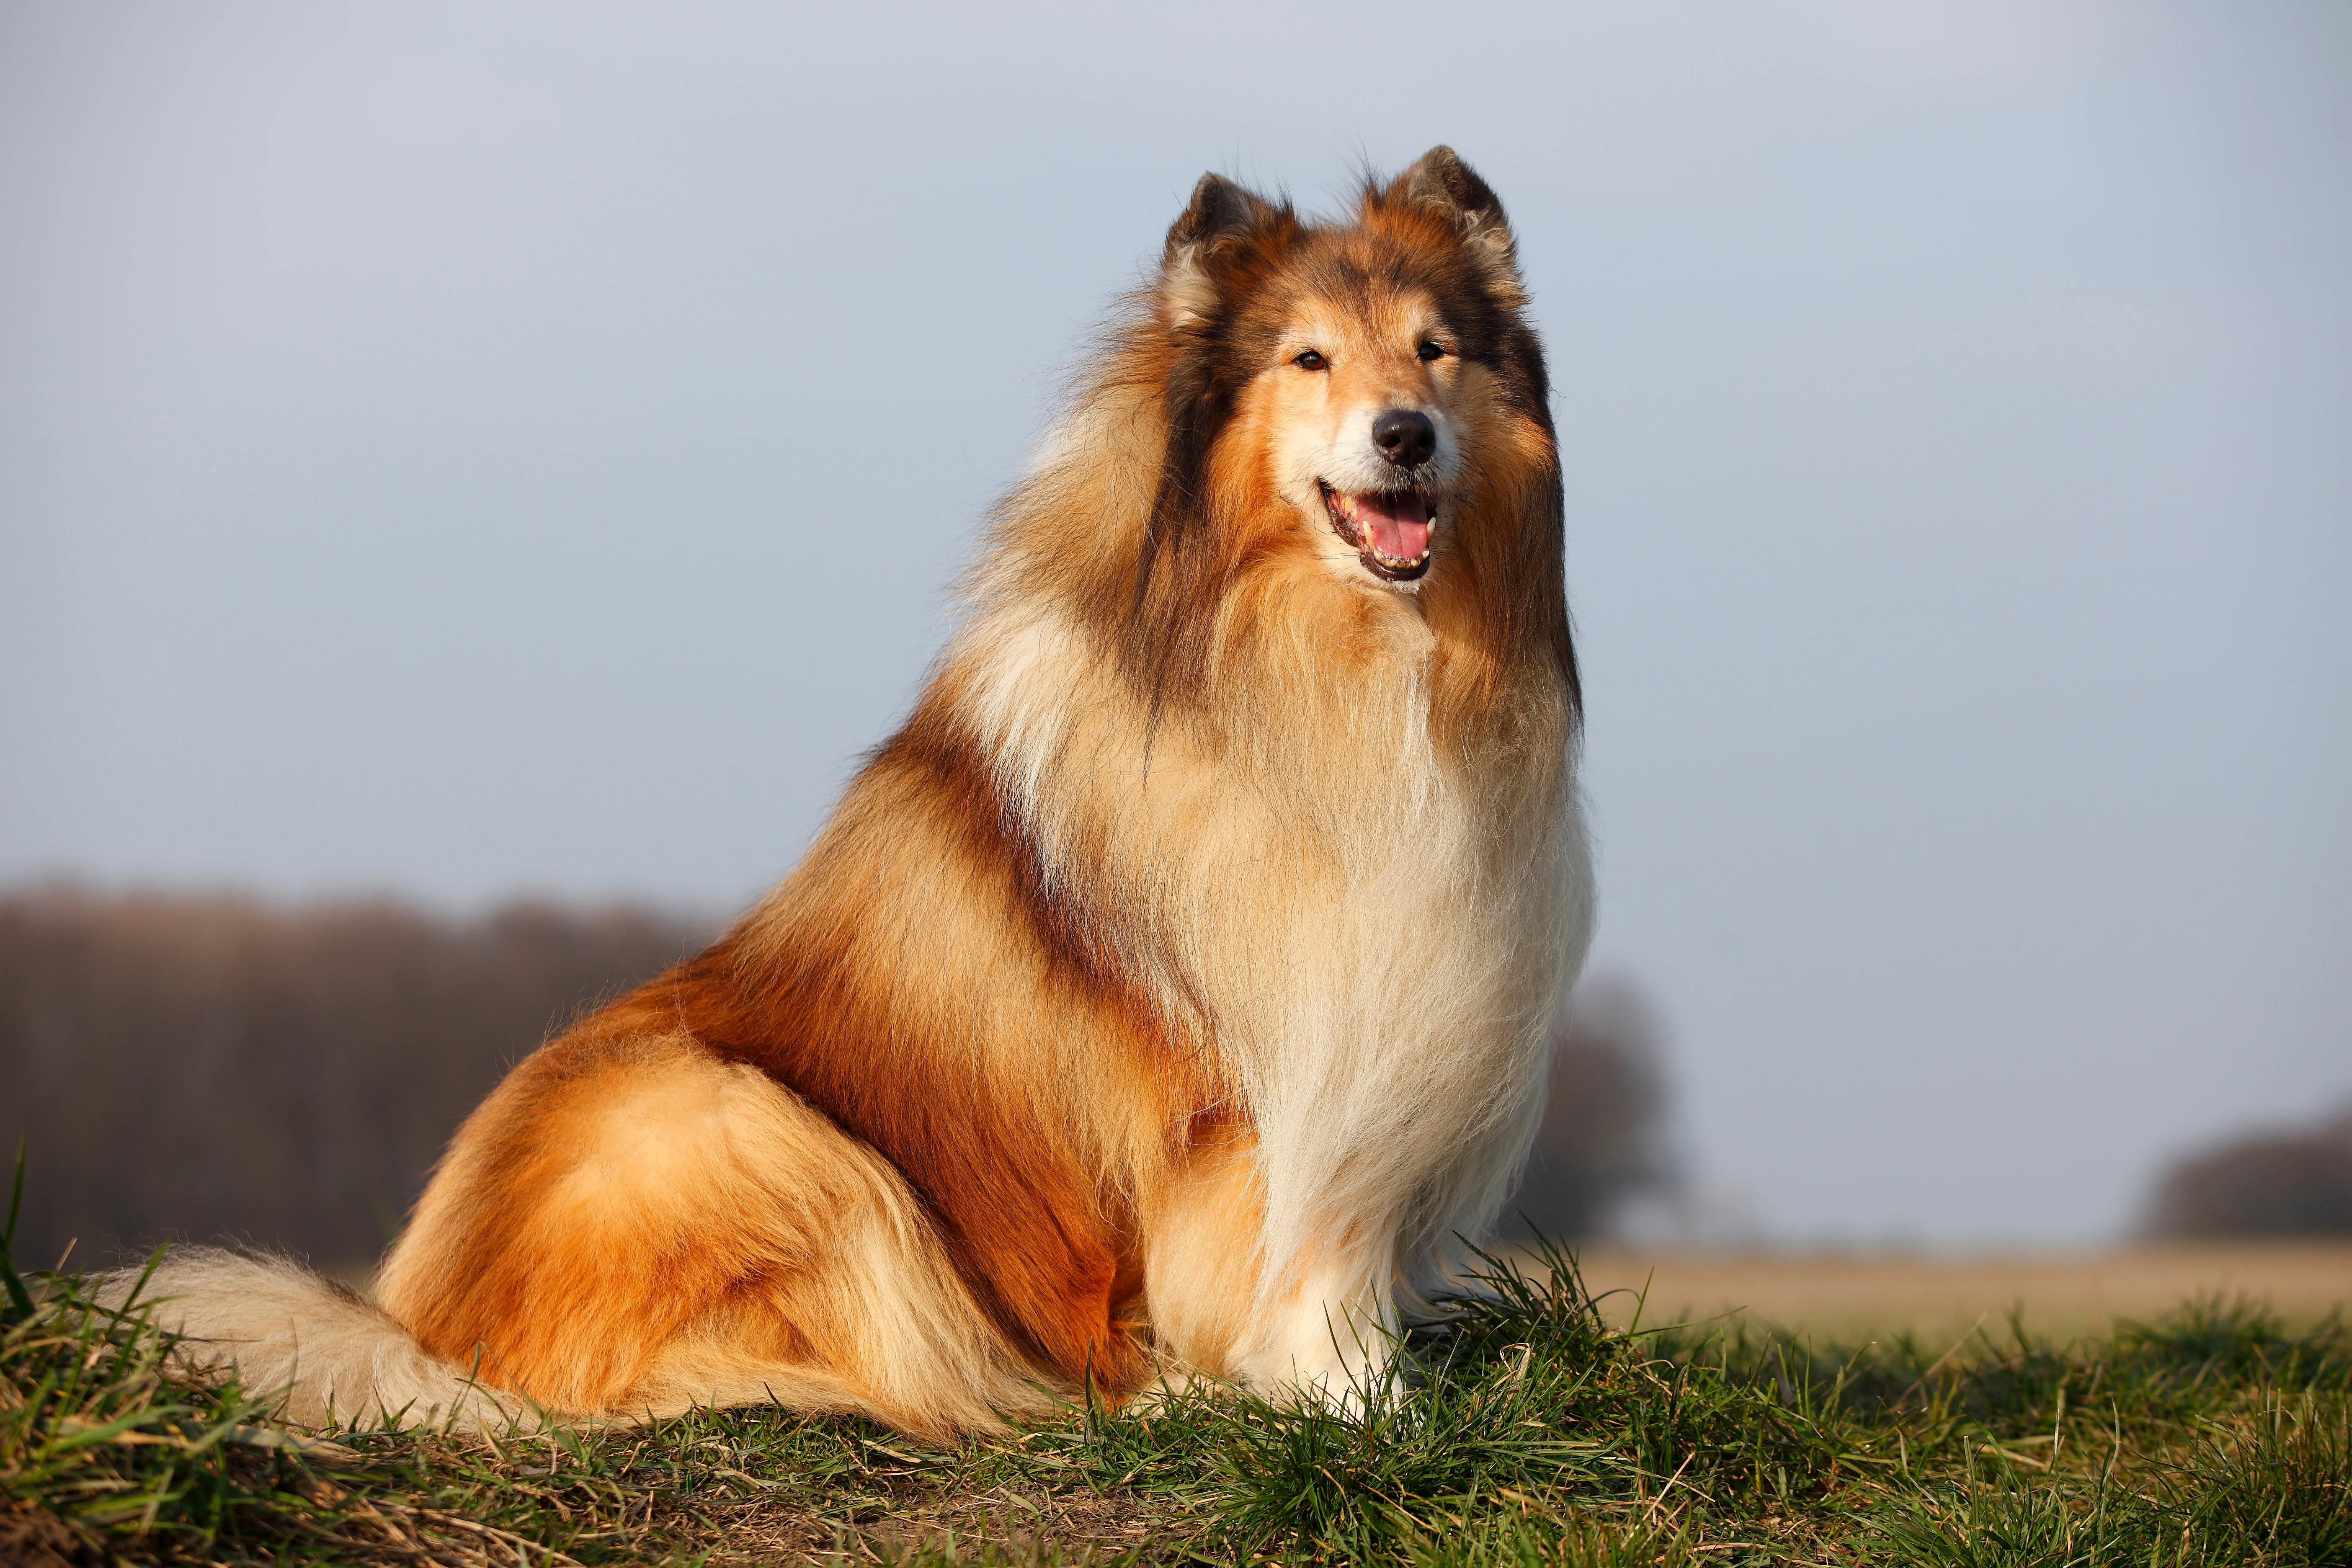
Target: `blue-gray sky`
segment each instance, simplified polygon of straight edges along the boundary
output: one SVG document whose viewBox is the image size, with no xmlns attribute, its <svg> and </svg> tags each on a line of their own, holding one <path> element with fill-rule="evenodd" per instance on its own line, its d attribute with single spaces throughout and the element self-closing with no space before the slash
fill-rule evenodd
<svg viewBox="0 0 2352 1568">
<path fill-rule="evenodd" d="M 2119 1232 L 2164 1155 L 2252 1118 L 2292 1116 L 2352 1092 L 2352 18 L 2344 5 L 1867 4 L 1093 8 L 11 4 L 0 7 L 0 874 L 308 892 L 383 887 L 462 907 L 521 889 L 731 909 L 790 865 L 858 752 L 886 733 L 940 643 L 980 514 L 1019 467 L 1108 299 L 1132 283 L 1199 173 L 1213 166 L 1328 207 L 1356 176 L 1451 142 L 1510 205 L 1557 381 L 1604 906 L 1598 959 L 1644 982 L 1671 1023 L 1685 1139 L 1703 1174 L 1784 1238 L 2069 1241 Z"/>
</svg>

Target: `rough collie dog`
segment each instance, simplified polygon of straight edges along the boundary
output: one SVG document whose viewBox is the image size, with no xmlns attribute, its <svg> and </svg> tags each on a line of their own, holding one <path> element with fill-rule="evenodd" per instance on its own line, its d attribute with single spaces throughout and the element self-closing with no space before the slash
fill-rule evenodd
<svg viewBox="0 0 2352 1568">
<path fill-rule="evenodd" d="M 1541 1110 L 1548 1025 L 1587 942 L 1591 881 L 1573 775 L 1580 695 L 1562 579 L 1561 483 L 1540 358 L 1501 204 L 1443 146 L 1328 225 L 1209 174 L 1169 232 L 1160 271 L 1115 325 L 982 549 L 967 617 L 902 728 L 867 760 L 803 863 L 713 947 L 584 1018 L 520 1064 L 460 1129 L 380 1275 L 381 1310 L 286 1263 L 215 1252 L 179 1256 L 150 1289 L 202 1364 L 238 1363 L 247 1388 L 287 1390 L 289 1417 L 590 1418 L 772 1399 L 942 1437 L 1090 1387 L 1107 1398 L 1196 1375 L 1297 1397 L 1343 1396 L 1384 1374 L 1401 1326 L 1435 1310 L 1511 1189 Z"/>
</svg>

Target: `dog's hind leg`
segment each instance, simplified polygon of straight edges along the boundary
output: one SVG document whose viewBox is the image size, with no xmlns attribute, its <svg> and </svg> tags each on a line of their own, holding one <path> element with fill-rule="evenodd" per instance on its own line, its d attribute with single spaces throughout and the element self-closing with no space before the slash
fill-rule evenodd
<svg viewBox="0 0 2352 1568">
<path fill-rule="evenodd" d="M 835 1155 L 857 1170 L 855 1192 L 848 1170 L 835 1172 L 837 1203 L 807 1260 L 742 1282 L 678 1327 L 637 1373 L 622 1403 L 631 1409 L 665 1413 L 697 1405 L 779 1404 L 808 1411 L 861 1411 L 901 1429 L 943 1442 L 961 1430 L 995 1426 L 1001 1414 L 1038 1413 L 1053 1403 L 982 1313 L 896 1171 L 828 1125 L 825 1131 L 844 1145 Z"/>
<path fill-rule="evenodd" d="M 756 1069 L 721 1059 L 686 1037 L 616 1039 L 590 1037 L 559 1040 L 517 1068 L 462 1130 L 384 1271 L 383 1305 L 433 1352 L 564 1415 L 632 1415 L 772 1398 L 802 1409 L 865 1411 L 894 1426 L 934 1436 L 1044 1401 L 956 1271 L 903 1177 L 881 1157 Z"/>
</svg>

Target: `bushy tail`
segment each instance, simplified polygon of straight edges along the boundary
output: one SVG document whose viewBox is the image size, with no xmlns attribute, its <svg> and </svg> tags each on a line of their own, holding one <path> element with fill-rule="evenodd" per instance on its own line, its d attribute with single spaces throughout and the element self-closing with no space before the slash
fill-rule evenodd
<svg viewBox="0 0 2352 1568">
<path fill-rule="evenodd" d="M 181 1338 L 174 1355 L 186 1371 L 212 1379 L 235 1372 L 245 1391 L 272 1400 L 288 1422 L 315 1427 L 373 1423 L 446 1426 L 465 1430 L 539 1425 L 542 1417 L 522 1399 L 478 1384 L 467 1370 L 430 1356 L 397 1321 L 353 1291 L 288 1259 L 202 1247 L 173 1248 L 152 1271 L 122 1270 L 105 1277 L 99 1292 L 108 1306 L 151 1310 L 155 1323 Z"/>
</svg>

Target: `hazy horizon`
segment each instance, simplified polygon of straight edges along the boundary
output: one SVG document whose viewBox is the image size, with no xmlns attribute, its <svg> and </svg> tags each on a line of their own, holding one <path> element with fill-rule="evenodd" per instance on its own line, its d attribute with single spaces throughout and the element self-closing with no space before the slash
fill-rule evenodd
<svg viewBox="0 0 2352 1568">
<path fill-rule="evenodd" d="M 2352 12 L 2338 6 L 1494 7 L 1444 15 L 1475 47 L 1391 59 L 1398 30 L 1442 21 L 1409 7 L 1057 11 L 209 6 L 3 5 L 0 28 L 0 879 L 392 892 L 451 910 L 524 891 L 723 915 L 789 868 L 859 753 L 888 732 L 948 631 L 961 563 L 1113 298 L 1130 287 L 1204 167 L 1334 207 L 1360 174 L 1452 142 L 1510 207 L 1556 383 L 1603 911 L 1595 963 L 1644 984 L 1664 1015 L 1684 1140 L 1704 1180 L 1775 1238 L 2058 1244 L 2120 1234 L 2161 1160 L 2246 1123 L 2308 1116 L 2352 1093 Z"/>
</svg>

